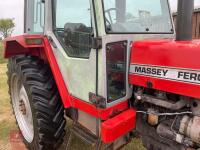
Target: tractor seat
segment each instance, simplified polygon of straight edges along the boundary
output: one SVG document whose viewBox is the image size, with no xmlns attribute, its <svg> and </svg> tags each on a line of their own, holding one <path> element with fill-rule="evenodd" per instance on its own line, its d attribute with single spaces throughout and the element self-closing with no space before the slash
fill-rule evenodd
<svg viewBox="0 0 200 150">
<path fill-rule="evenodd" d="M 91 40 L 91 36 L 92 28 L 90 27 L 88 27 L 81 23 L 66 23 L 64 27 L 64 40 L 66 47 L 67 50 L 69 55 L 72 56 L 78 56 L 78 57 L 86 54 L 90 50 Z"/>
</svg>

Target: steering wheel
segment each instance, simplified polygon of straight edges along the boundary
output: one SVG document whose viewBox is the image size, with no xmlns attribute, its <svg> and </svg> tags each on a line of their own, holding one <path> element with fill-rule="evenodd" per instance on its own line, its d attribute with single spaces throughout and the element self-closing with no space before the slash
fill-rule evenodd
<svg viewBox="0 0 200 150">
<path fill-rule="evenodd" d="M 105 13 L 107 13 L 109 18 L 108 19 L 105 15 L 105 19 L 106 23 L 110 24 L 106 27 L 111 28 L 111 26 L 114 30 L 116 27 L 119 31 L 119 29 L 122 31 L 126 31 L 127 30 L 122 24 L 118 22 L 119 23 L 113 23 L 113 19 L 111 15 L 111 11 L 116 11 L 116 13 L 122 13 L 118 10 L 120 9 L 115 8 L 112 8 L 105 10 Z"/>
<path fill-rule="evenodd" d="M 110 8 L 106 10 L 105 9 L 105 14 L 107 13 L 109 18 L 106 17 L 106 15 L 105 15 L 105 19 L 108 24 L 111 25 L 113 24 L 113 21 L 111 15 L 111 11 L 116 11 L 117 13 L 117 8 Z"/>
</svg>

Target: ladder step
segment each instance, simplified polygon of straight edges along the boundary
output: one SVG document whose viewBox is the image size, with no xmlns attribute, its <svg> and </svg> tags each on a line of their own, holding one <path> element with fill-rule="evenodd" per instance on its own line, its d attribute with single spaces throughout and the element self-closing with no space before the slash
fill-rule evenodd
<svg viewBox="0 0 200 150">
<path fill-rule="evenodd" d="M 82 127 L 81 126 L 76 124 L 76 125 L 73 126 L 71 130 L 71 131 L 74 135 L 78 137 L 85 142 L 93 146 L 95 146 L 98 140 L 97 136 L 96 136 L 86 129 Z"/>
</svg>

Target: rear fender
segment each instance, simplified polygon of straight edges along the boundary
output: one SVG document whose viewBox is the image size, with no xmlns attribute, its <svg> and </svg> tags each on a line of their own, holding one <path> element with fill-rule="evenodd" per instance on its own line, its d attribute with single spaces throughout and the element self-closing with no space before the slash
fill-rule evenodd
<svg viewBox="0 0 200 150">
<path fill-rule="evenodd" d="M 4 57 L 6 58 L 10 58 L 17 55 L 25 55 L 34 56 L 39 58 L 43 60 L 50 65 L 50 67 L 57 85 L 58 90 L 60 94 L 64 107 L 67 108 L 71 106 L 70 103 L 69 94 L 66 86 L 63 80 L 63 78 L 55 58 L 52 51 L 50 44 L 47 38 L 47 37 L 40 35 L 21 35 L 23 36 L 19 36 L 7 38 L 4 41 Z M 40 42 L 34 43 L 30 40 L 37 40 Z"/>
<path fill-rule="evenodd" d="M 44 51 L 44 45 L 43 40 L 44 36 L 40 35 L 21 35 L 23 36 L 18 36 L 6 38 L 4 41 L 4 56 L 5 58 L 9 58 L 18 55 L 29 55 L 38 57 L 46 61 L 47 60 Z M 42 42 L 36 43 L 30 43 L 31 40 L 37 40 Z"/>
</svg>

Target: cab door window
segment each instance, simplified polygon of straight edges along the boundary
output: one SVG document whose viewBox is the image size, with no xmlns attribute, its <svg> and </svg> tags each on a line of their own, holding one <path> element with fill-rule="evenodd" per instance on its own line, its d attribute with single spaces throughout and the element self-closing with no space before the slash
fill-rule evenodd
<svg viewBox="0 0 200 150">
<path fill-rule="evenodd" d="M 45 12 L 44 6 L 44 2 L 41 0 L 25 0 L 24 5 L 25 3 L 25 13 L 24 11 L 25 19 L 24 25 L 25 29 L 25 33 L 34 34 L 43 33 L 44 29 L 44 10 Z"/>
<path fill-rule="evenodd" d="M 42 0 L 35 0 L 34 3 L 34 31 L 35 33 L 39 33 L 43 32 L 44 28 L 44 2 L 43 4 Z"/>
<path fill-rule="evenodd" d="M 54 0 L 54 30 L 57 37 L 68 55 L 68 56 L 73 57 L 84 58 L 88 58 L 90 54 L 91 48 L 91 39 L 93 34 L 92 27 L 91 13 L 90 2 L 89 0 L 73 0 L 75 1 L 67 0 Z"/>
</svg>

